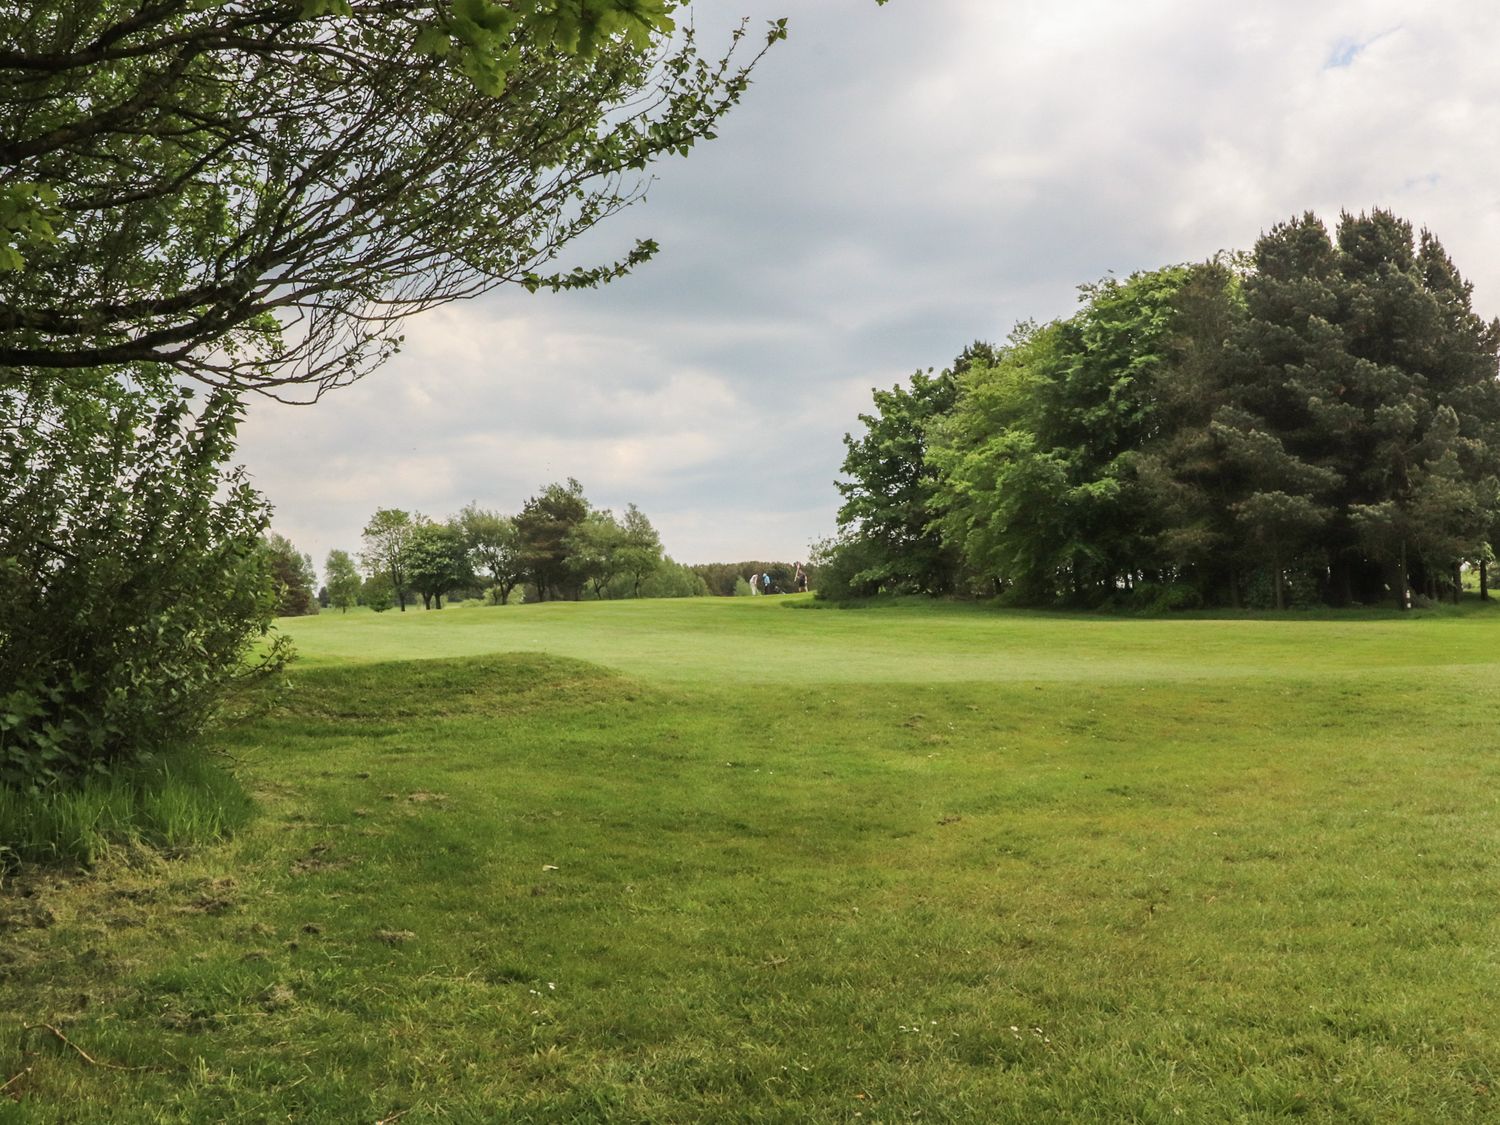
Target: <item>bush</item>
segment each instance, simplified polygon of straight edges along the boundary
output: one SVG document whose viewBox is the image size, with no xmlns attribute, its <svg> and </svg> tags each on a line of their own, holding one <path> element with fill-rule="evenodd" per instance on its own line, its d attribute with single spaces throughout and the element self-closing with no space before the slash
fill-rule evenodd
<svg viewBox="0 0 1500 1125">
<path fill-rule="evenodd" d="M 836 538 L 823 540 L 813 545 L 810 565 L 816 577 L 815 596 L 819 599 L 842 601 L 871 597 L 880 591 L 880 583 L 876 573 L 882 564 L 882 554 L 876 545 L 851 532 L 845 532 Z"/>
<path fill-rule="evenodd" d="M 639 595 L 644 598 L 672 598 L 709 596 L 709 587 L 705 580 L 690 567 L 675 563 L 671 558 L 665 558 L 653 573 L 642 582 Z"/>
<path fill-rule="evenodd" d="M 10 370 L 0 384 L 0 689 L 0 784 L 33 791 L 65 779 L 98 775 L 189 740 L 211 719 L 223 688 L 247 672 L 244 661 L 251 644 L 268 635 L 277 600 L 260 537 L 267 523 L 267 506 L 237 470 L 226 469 L 242 407 L 227 393 L 215 393 L 194 417 L 185 394 L 148 370 L 131 383 L 93 372 L 37 374 Z M 279 666 L 289 653 L 279 638 L 265 649 L 260 668 Z"/>
<path fill-rule="evenodd" d="M 1135 585 L 1129 596 L 1129 607 L 1139 612 L 1150 614 L 1162 614 L 1199 609 L 1203 607 L 1203 599 L 1200 592 L 1193 586 L 1182 583 L 1169 583 L 1163 584 L 1144 582 Z"/>
<path fill-rule="evenodd" d="M 395 603 L 394 587 L 388 575 L 381 573 L 366 579 L 361 591 L 361 602 L 374 612 L 379 613 L 386 611 Z"/>
</svg>

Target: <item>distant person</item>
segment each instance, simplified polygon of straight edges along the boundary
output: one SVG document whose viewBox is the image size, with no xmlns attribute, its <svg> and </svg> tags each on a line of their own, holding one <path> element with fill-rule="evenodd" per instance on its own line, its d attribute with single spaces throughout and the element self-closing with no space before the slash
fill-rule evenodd
<svg viewBox="0 0 1500 1125">
<path fill-rule="evenodd" d="M 807 576 L 802 564 L 798 561 L 795 565 L 794 584 L 794 591 L 801 593 L 806 593 L 808 586 Z"/>
<path fill-rule="evenodd" d="M 768 594 L 773 592 L 771 575 L 767 572 L 762 574 L 762 585 L 763 593 Z"/>
<path fill-rule="evenodd" d="M 752 572 L 749 581 L 751 596 L 757 596 L 761 592 L 759 586 L 760 576 Z"/>
</svg>

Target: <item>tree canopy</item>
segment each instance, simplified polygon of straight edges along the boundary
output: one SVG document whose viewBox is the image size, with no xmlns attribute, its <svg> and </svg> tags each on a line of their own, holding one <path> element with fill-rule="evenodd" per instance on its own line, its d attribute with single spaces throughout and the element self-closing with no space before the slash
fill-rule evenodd
<svg viewBox="0 0 1500 1125">
<path fill-rule="evenodd" d="M 1333 234 L 1311 213 L 1274 226 L 1248 255 L 1155 270 L 1083 287 L 1080 311 L 1048 325 L 1023 324 L 983 361 L 934 380 L 919 374 L 908 389 L 879 392 L 862 438 L 846 438 L 844 536 L 830 549 L 850 588 L 913 589 L 936 544 L 961 561 L 964 584 L 1024 600 L 1187 605 L 1407 601 L 1407 592 L 1456 594 L 1461 563 L 1485 565 L 1500 514 L 1500 323 L 1482 320 L 1471 308 L 1471 290 L 1435 236 L 1383 211 L 1341 217 Z"/>
<path fill-rule="evenodd" d="M 702 56 L 677 0 L 460 0 L 250 0 L 246 3 L 39 0 L 0 9 L 0 365 L 68 370 L 139 361 L 162 363 L 205 383 L 307 399 L 358 377 L 391 353 L 406 315 L 505 282 L 556 288 L 598 284 L 648 259 L 656 247 L 645 241 L 617 261 L 560 272 L 553 263 L 563 246 L 641 195 L 641 170 L 658 155 L 687 152 L 741 96 L 760 52 L 786 30 L 778 20 L 747 60 L 735 60 L 744 25 L 722 55 Z"/>
</svg>

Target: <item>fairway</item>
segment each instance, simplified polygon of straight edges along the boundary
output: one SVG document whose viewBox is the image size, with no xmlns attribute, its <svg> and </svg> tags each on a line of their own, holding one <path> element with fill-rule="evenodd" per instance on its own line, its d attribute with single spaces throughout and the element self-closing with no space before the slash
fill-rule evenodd
<svg viewBox="0 0 1500 1125">
<path fill-rule="evenodd" d="M 1496 705 L 1500 702 L 1500 612 L 1477 608 L 1434 613 L 1131 620 L 923 604 L 840 611 L 771 598 L 543 605 L 284 620 L 303 657 L 283 683 L 242 705 L 216 738 L 259 805 L 258 818 L 230 844 L 176 860 L 113 864 L 93 879 L 39 880 L 0 898 L 0 1083 L 20 1074 L 0 1105 L 0 1121 L 602 1121 L 607 1122 L 1494 1121 L 1500 1062 Z"/>
<path fill-rule="evenodd" d="M 1014 611 L 913 600 L 898 607 L 865 610 L 824 608 L 805 596 L 598 602 L 342 615 L 335 612 L 279 622 L 297 645 L 302 668 L 526 651 L 569 656 L 647 679 L 686 683 L 733 682 L 927 683 L 1019 681 L 1100 681 L 1363 677 L 1376 670 L 1424 675 L 1426 670 L 1495 664 L 1500 612 L 1407 617 L 1388 611 L 1154 619 Z"/>
</svg>

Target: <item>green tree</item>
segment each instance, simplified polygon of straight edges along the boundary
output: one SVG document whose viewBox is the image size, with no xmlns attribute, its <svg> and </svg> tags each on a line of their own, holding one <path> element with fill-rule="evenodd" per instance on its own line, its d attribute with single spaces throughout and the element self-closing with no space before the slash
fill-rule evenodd
<svg viewBox="0 0 1500 1125">
<path fill-rule="evenodd" d="M 396 600 L 390 576 L 382 571 L 371 575 L 364 580 L 361 589 L 361 603 L 376 613 L 386 612 Z"/>
<path fill-rule="evenodd" d="M 528 499 L 515 519 L 522 565 L 530 580 L 536 588 L 539 600 L 578 594 L 569 566 L 569 547 L 571 534 L 587 517 L 590 506 L 577 479 L 569 478 L 565 484 L 551 483 L 539 494 Z"/>
<path fill-rule="evenodd" d="M 1049 601 L 1063 595 L 1092 601 L 1109 597 L 1138 572 L 1158 569 L 1148 505 L 1135 477 L 1135 463 L 1143 444 L 1157 431 L 1155 381 L 1167 363 L 1179 294 L 1191 274 L 1187 267 L 1172 267 L 1082 287 L 1083 306 L 1073 318 L 1042 327 L 1021 324 L 991 363 L 976 365 L 963 376 L 955 405 L 946 418 L 932 423 L 944 534 L 977 572 L 1026 601 Z"/>
<path fill-rule="evenodd" d="M 565 539 L 566 565 L 572 580 L 585 590 L 591 588 L 595 599 L 602 598 L 611 583 L 622 569 L 621 551 L 625 542 L 624 530 L 609 510 L 591 510 L 570 531 Z"/>
<path fill-rule="evenodd" d="M 632 502 L 627 508 L 621 527 L 621 540 L 616 550 L 619 572 L 632 583 L 632 596 L 641 598 L 643 583 L 662 566 L 662 543 L 659 535 L 644 513 Z"/>
<path fill-rule="evenodd" d="M 868 581 L 890 589 L 942 594 L 953 587 L 957 558 L 936 528 L 937 470 L 928 456 L 929 426 L 952 409 L 957 397 L 957 378 L 972 365 L 994 359 L 991 346 L 978 342 L 963 352 L 953 367 L 938 374 L 915 372 L 906 387 L 899 384 L 886 391 L 872 388 L 875 412 L 858 416 L 865 429 L 860 437 L 844 434 L 846 454 L 840 470 L 847 479 L 835 483 L 843 499 L 838 515 L 839 528 L 867 545 Z"/>
<path fill-rule="evenodd" d="M 442 598 L 449 590 L 472 580 L 473 574 L 469 566 L 467 546 L 461 528 L 455 523 L 440 524 L 417 516 L 404 552 L 410 588 L 422 597 L 424 609 L 442 608 Z"/>
<path fill-rule="evenodd" d="M 286 536 L 272 533 L 265 544 L 271 574 L 278 590 L 277 616 L 297 616 L 314 614 L 318 611 L 314 593 L 316 576 L 311 557 L 298 551 Z"/>
<path fill-rule="evenodd" d="M 359 601 L 362 582 L 357 567 L 348 552 L 334 548 L 329 553 L 325 562 L 325 583 L 331 603 L 345 613 Z"/>
<path fill-rule="evenodd" d="M 467 550 L 469 567 L 476 574 L 484 577 L 491 586 L 498 589 L 501 604 L 507 604 L 511 593 L 525 578 L 519 538 L 514 519 L 480 508 L 472 502 L 462 509 L 457 519 Z"/>
<path fill-rule="evenodd" d="M 676 562 L 669 557 L 662 557 L 651 574 L 640 584 L 638 596 L 646 598 L 664 598 L 707 597 L 710 593 L 707 582 L 690 567 Z"/>
<path fill-rule="evenodd" d="M 734 58 L 744 27 L 721 57 L 699 55 L 691 23 L 676 23 L 677 0 L 440 0 L 410 5 L 377 0 L 266 0 L 249 4 L 41 0 L 0 9 L 0 136 L 5 138 L 6 174 L 0 186 L 0 363 L 58 369 L 150 360 L 211 384 L 313 396 L 368 371 L 394 348 L 402 317 L 504 283 L 556 288 L 592 285 L 620 276 L 656 251 L 645 241 L 618 261 L 561 274 L 549 272 L 561 248 L 642 195 L 642 170 L 658 156 L 686 153 L 740 99 L 761 47 L 741 66 Z M 777 21 L 763 45 L 785 34 Z"/>
<path fill-rule="evenodd" d="M 361 553 L 361 562 L 370 576 L 382 575 L 389 581 L 390 595 L 404 613 L 411 574 L 410 548 L 417 521 L 405 510 L 381 508 L 376 511 L 362 532 L 364 547 Z"/>
</svg>

